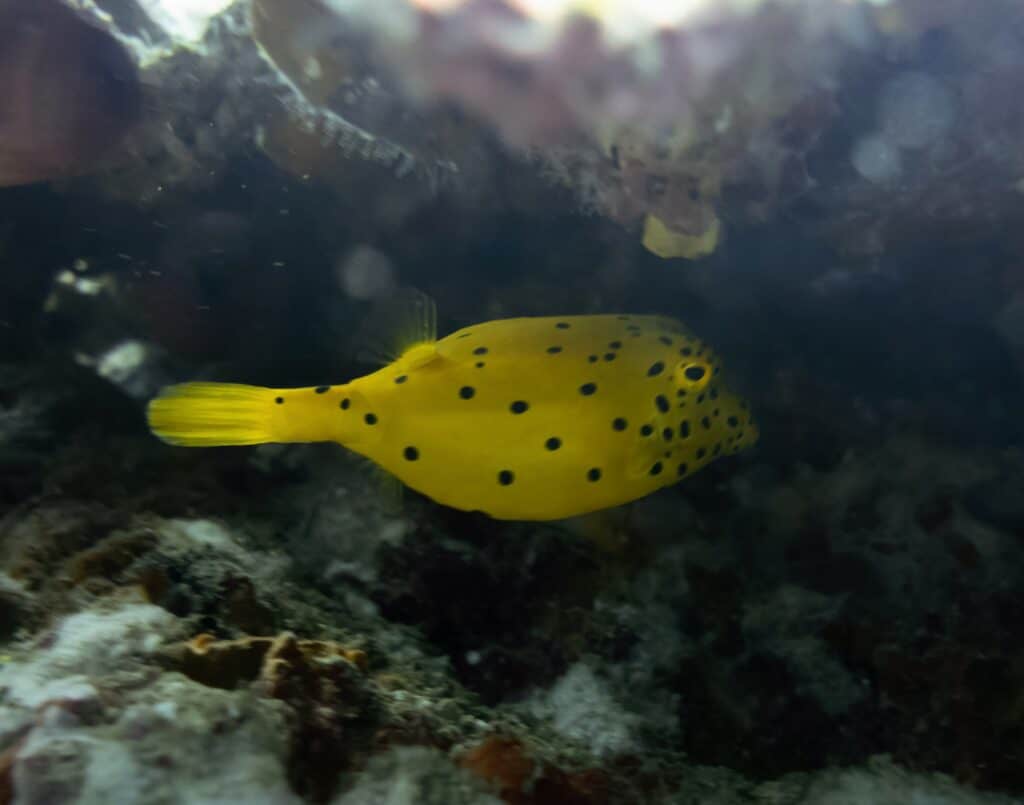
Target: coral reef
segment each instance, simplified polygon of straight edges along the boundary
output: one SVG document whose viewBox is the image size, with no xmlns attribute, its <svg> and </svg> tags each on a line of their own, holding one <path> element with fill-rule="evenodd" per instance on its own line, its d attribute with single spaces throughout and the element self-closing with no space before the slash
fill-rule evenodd
<svg viewBox="0 0 1024 805">
<path fill-rule="evenodd" d="M 762 461 L 690 487 L 685 501 L 670 491 L 637 505 L 628 522 L 581 523 L 575 530 L 492 524 L 409 500 L 401 529 L 373 538 L 367 524 L 394 522 L 387 500 L 337 453 L 302 447 L 226 456 L 219 470 L 185 484 L 195 460 L 188 452 L 168 459 L 185 471 L 174 495 L 153 512 L 154 497 L 129 488 L 103 494 L 103 473 L 80 476 L 81 451 L 64 451 L 38 473 L 68 481 L 26 503 L 8 504 L 4 528 L 4 613 L 14 644 L 0 671 L 6 753 L 1 775 L 8 802 L 101 802 L 117 786 L 124 801 L 193 801 L 219 789 L 254 802 L 456 801 L 489 803 L 740 802 L 757 792 L 768 803 L 829 803 L 860 796 L 943 796 L 966 803 L 1009 802 L 871 759 L 883 751 L 903 767 L 944 770 L 981 787 L 1020 791 L 1015 704 L 1023 688 L 1013 644 L 1022 564 L 1019 515 L 1004 491 L 1020 457 L 937 447 L 901 437 L 875 449 L 862 448 L 827 469 L 803 468 L 767 484 Z M 160 448 L 129 432 L 115 450 L 158 460 Z M 273 532 L 289 520 L 297 531 L 288 557 Z M 140 472 L 130 486 L 142 491 L 168 468 Z M 349 494 L 323 494 L 349 472 Z M 238 499 L 238 484 L 270 492 Z M 620 540 L 583 541 L 603 530 Z M 309 523 L 308 501 L 316 501 L 316 526 Z M 352 497 L 362 500 L 363 515 L 353 516 Z M 834 762 L 850 771 L 821 771 Z"/>
</svg>

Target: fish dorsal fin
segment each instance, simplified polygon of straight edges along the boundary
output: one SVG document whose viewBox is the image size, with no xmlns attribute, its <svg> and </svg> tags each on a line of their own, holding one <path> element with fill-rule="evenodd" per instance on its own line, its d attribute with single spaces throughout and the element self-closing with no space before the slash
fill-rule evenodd
<svg viewBox="0 0 1024 805">
<path fill-rule="evenodd" d="M 413 288 L 400 288 L 388 297 L 377 301 L 353 340 L 353 351 L 357 359 L 364 362 L 386 365 L 409 353 L 409 358 L 415 361 L 413 368 L 433 358 L 434 354 L 433 345 L 437 337 L 436 306 L 430 297 Z"/>
<path fill-rule="evenodd" d="M 403 352 L 395 363 L 395 368 L 404 371 L 411 371 L 419 368 L 433 361 L 439 357 L 436 347 L 436 342 L 421 342 L 414 344 Z"/>
</svg>

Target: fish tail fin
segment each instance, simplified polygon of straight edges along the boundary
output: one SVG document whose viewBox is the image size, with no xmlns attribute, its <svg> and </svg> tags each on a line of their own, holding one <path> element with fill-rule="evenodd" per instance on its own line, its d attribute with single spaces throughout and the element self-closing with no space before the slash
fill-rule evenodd
<svg viewBox="0 0 1024 805">
<path fill-rule="evenodd" d="M 147 416 L 150 429 L 160 439 L 172 445 L 196 447 L 251 445 L 282 440 L 274 428 L 275 389 L 232 383 L 190 382 L 166 388 L 148 404 Z"/>
</svg>

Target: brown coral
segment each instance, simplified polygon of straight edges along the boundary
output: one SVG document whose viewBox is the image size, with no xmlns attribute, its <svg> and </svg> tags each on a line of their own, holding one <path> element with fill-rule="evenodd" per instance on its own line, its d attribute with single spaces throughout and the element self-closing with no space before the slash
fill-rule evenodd
<svg viewBox="0 0 1024 805">
<path fill-rule="evenodd" d="M 607 774 L 598 769 L 587 769 L 576 772 L 569 772 L 553 766 L 539 763 L 518 739 L 506 736 L 492 735 L 463 754 L 459 759 L 460 765 L 487 782 L 497 790 L 501 798 L 512 805 L 602 805 L 609 801 Z"/>
<path fill-rule="evenodd" d="M 284 632 L 275 637 L 248 637 L 237 640 L 219 641 L 207 634 L 201 634 L 189 641 L 169 647 L 164 656 L 170 665 L 196 681 L 209 686 L 230 689 L 252 682 L 267 696 L 283 701 L 289 706 L 292 731 L 289 764 L 289 778 L 294 790 L 316 802 L 327 800 L 335 789 L 339 775 L 357 747 L 368 744 L 370 735 L 366 728 L 371 702 L 362 673 L 367 665 L 366 653 L 328 641 L 300 640 L 292 633 Z"/>
<path fill-rule="evenodd" d="M 245 683 L 259 681 L 267 686 L 269 695 L 276 696 L 279 682 L 289 662 L 293 664 L 331 663 L 340 659 L 362 671 L 367 667 L 366 653 L 357 649 L 350 649 L 329 641 L 299 640 L 291 633 L 285 632 L 275 637 L 247 637 L 235 640 L 216 640 L 213 635 L 202 633 L 186 642 L 168 646 L 164 653 L 165 659 L 170 666 L 194 680 L 210 687 L 234 689 Z"/>
</svg>

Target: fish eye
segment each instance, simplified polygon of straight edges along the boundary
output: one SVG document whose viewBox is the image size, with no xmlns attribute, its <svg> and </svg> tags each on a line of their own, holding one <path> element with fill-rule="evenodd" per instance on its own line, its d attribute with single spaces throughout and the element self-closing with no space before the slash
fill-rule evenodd
<svg viewBox="0 0 1024 805">
<path fill-rule="evenodd" d="M 674 373 L 677 387 L 688 390 L 701 391 L 708 383 L 712 374 L 711 368 L 708 363 L 700 359 L 688 359 L 676 365 Z"/>
</svg>

